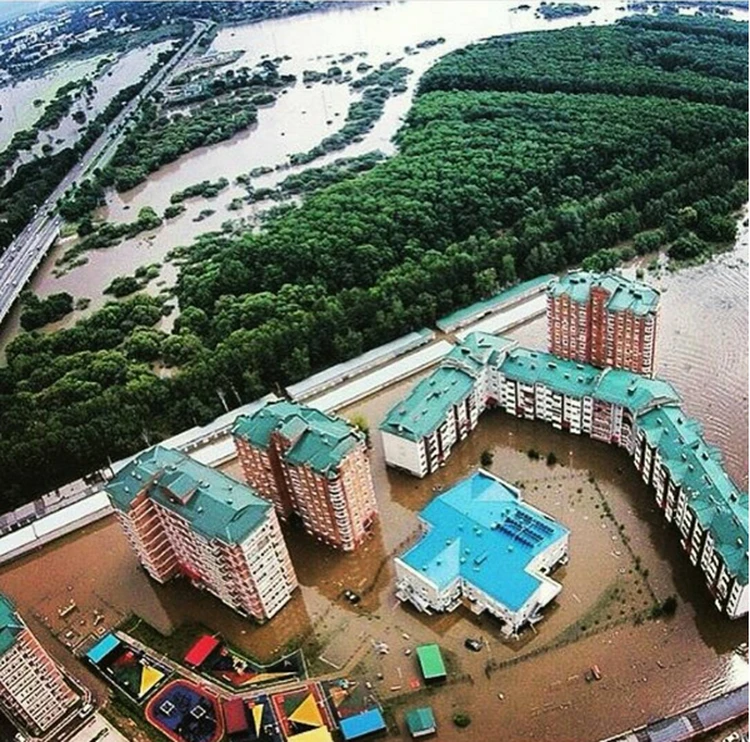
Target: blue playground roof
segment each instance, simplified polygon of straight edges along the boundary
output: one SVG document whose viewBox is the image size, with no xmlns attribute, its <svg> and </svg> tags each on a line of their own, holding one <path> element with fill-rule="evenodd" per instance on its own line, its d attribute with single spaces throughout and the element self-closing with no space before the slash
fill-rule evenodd
<svg viewBox="0 0 750 742">
<path fill-rule="evenodd" d="M 568 534 L 568 530 L 548 516 L 522 502 L 517 490 L 501 480 L 480 470 L 432 500 L 419 514 L 430 527 L 428 533 L 400 558 L 402 562 L 423 575 L 442 590 L 461 577 L 512 611 L 518 611 L 541 585 L 538 578 L 527 571 L 528 565 L 537 555 Z"/>
<path fill-rule="evenodd" d="M 106 635 L 86 653 L 86 657 L 94 664 L 98 664 L 112 651 L 122 643 L 115 635 L 110 633 Z"/>
<path fill-rule="evenodd" d="M 378 708 L 373 708 L 356 715 L 345 718 L 341 720 L 340 725 L 341 732 L 345 740 L 352 740 L 376 732 L 386 729 L 385 721 L 381 712 Z"/>
</svg>

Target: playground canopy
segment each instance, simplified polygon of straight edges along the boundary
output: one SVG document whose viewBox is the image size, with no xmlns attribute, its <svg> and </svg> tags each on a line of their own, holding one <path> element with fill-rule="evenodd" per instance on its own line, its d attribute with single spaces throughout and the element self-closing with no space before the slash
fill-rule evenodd
<svg viewBox="0 0 750 742">
<path fill-rule="evenodd" d="M 426 681 L 433 680 L 442 679 L 446 677 L 446 670 L 440 649 L 437 644 L 420 645 L 416 650 L 422 673 Z"/>
<path fill-rule="evenodd" d="M 436 732 L 437 727 L 434 715 L 431 707 L 423 707 L 412 710 L 406 714 L 405 719 L 407 726 L 412 737 L 416 738 L 428 735 Z"/>
<path fill-rule="evenodd" d="M 234 734 L 248 730 L 248 722 L 243 699 L 241 698 L 234 698 L 223 703 L 223 710 L 226 730 L 227 734 Z"/>
<path fill-rule="evenodd" d="M 340 723 L 340 730 L 345 740 L 354 740 L 369 734 L 387 729 L 381 710 L 373 708 L 358 714 L 342 719 Z"/>
<path fill-rule="evenodd" d="M 297 734 L 288 737 L 288 742 L 333 742 L 332 738 L 329 731 L 326 727 L 322 726 Z"/>
<path fill-rule="evenodd" d="M 191 646 L 184 658 L 186 663 L 197 668 L 206 660 L 211 653 L 219 644 L 218 638 L 208 635 L 203 635 Z"/>
<path fill-rule="evenodd" d="M 97 664 L 120 644 L 120 640 L 113 634 L 110 633 L 106 635 L 87 652 L 86 656 L 92 663 Z"/>
</svg>

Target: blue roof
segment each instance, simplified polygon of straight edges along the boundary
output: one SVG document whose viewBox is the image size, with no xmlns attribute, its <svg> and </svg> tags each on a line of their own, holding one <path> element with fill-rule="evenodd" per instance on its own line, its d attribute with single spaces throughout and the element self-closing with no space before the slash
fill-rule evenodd
<svg viewBox="0 0 750 742">
<path fill-rule="evenodd" d="M 512 611 L 518 611 L 540 586 L 541 580 L 527 571 L 528 564 L 540 553 L 569 533 L 568 529 L 522 501 L 517 490 L 501 480 L 481 470 L 458 483 L 428 504 L 419 515 L 430 527 L 428 533 L 400 558 L 402 562 L 423 575 L 442 590 L 461 577 Z"/>
<path fill-rule="evenodd" d="M 340 725 L 341 732 L 345 740 L 355 739 L 378 731 L 384 730 L 386 726 L 384 718 L 381 712 L 378 708 L 373 708 L 356 715 L 345 718 L 341 720 Z"/>
<path fill-rule="evenodd" d="M 112 651 L 122 642 L 112 633 L 106 635 L 86 653 L 86 657 L 94 664 L 98 664 Z"/>
</svg>

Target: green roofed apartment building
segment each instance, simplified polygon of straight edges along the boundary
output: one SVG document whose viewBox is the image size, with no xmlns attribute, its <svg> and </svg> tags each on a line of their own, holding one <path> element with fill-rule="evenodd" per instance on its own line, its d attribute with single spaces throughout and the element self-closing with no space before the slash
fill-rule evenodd
<svg viewBox="0 0 750 742">
<path fill-rule="evenodd" d="M 80 701 L 80 697 L 70 686 L 60 670 L 28 628 L 9 600 L 0 594 L 0 704 L 3 710 L 22 731 L 32 737 L 42 737 L 67 718 L 69 712 Z"/>
<path fill-rule="evenodd" d="M 613 273 L 603 275 L 581 271 L 575 271 L 550 282 L 547 295 L 548 350 L 557 356 L 601 367 L 621 368 L 649 376 L 654 374 L 658 312 L 660 293 L 642 282 L 630 280 Z"/>
<path fill-rule="evenodd" d="M 274 616 L 288 601 L 298 584 L 275 512 L 271 506 L 248 487 L 178 451 L 157 446 L 143 453 L 121 470 L 107 485 L 107 491 L 118 518 L 136 554 L 150 576 L 162 584 L 177 576 L 187 577 L 195 586 L 207 590 L 238 612 L 262 622 Z"/>
<path fill-rule="evenodd" d="M 294 513 L 300 518 L 306 531 L 327 544 L 345 551 L 353 551 L 367 538 L 377 516 L 377 507 L 366 442 L 364 434 L 344 420 L 303 405 L 282 400 L 269 403 L 252 415 L 239 417 L 232 429 L 246 481 L 262 496 L 273 503 L 279 516 L 284 520 Z"/>
<path fill-rule="evenodd" d="M 420 382 L 403 401 L 390 410 L 381 426 L 386 463 L 421 477 L 433 472 L 445 460 L 455 442 L 469 434 L 482 410 L 497 406 L 516 417 L 546 421 L 559 430 L 585 435 L 626 449 L 646 482 L 655 486 L 657 502 L 669 521 L 674 521 L 683 534 L 682 543 L 694 564 L 701 566 L 718 608 L 733 617 L 748 614 L 747 576 L 748 546 L 747 493 L 741 493 L 723 468 L 719 452 L 703 440 L 699 424 L 683 415 L 678 394 L 670 384 L 622 369 L 599 369 L 587 364 L 520 347 L 505 339 L 473 332 L 456 348 L 433 375 Z M 463 385 L 444 387 L 444 368 L 454 369 L 460 363 Z"/>
<path fill-rule="evenodd" d="M 717 608 L 735 619 L 748 613 L 748 493 L 740 491 L 724 470 L 719 450 L 707 444 L 697 421 L 687 418 L 680 407 L 670 406 L 652 410 L 640 416 L 636 422 L 636 441 L 632 458 L 644 481 L 654 487 L 656 503 L 663 510 L 666 520 L 675 524 L 681 534 L 681 544 L 693 565 L 700 566 Z"/>
</svg>

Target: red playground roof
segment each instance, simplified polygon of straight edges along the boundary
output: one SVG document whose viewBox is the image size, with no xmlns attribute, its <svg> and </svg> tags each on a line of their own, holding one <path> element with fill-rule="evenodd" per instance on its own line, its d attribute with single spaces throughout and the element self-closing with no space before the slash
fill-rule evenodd
<svg viewBox="0 0 750 742">
<path fill-rule="evenodd" d="M 207 635 L 203 635 L 194 643 L 185 656 L 185 662 L 195 667 L 199 667 L 219 644 L 219 640 L 213 636 Z"/>
<path fill-rule="evenodd" d="M 229 735 L 244 731 L 248 729 L 248 723 L 243 699 L 239 698 L 234 698 L 224 702 L 223 707 L 226 731 Z"/>
</svg>

